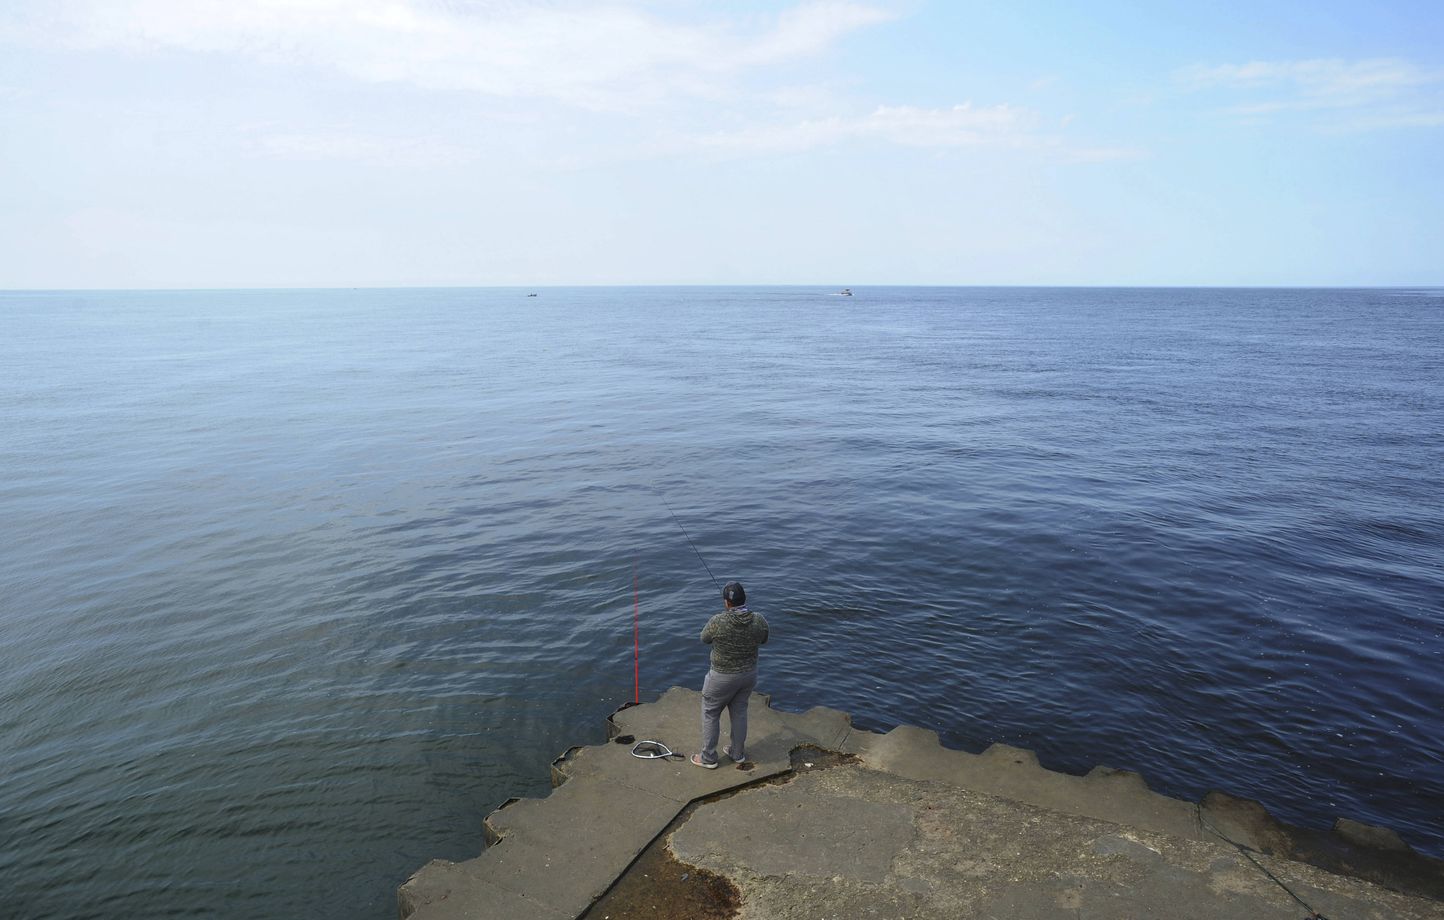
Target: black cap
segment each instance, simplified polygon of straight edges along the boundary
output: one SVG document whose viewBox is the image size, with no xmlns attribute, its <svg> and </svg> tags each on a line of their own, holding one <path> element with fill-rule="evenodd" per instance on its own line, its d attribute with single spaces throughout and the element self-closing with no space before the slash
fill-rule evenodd
<svg viewBox="0 0 1444 920">
<path fill-rule="evenodd" d="M 728 583 L 723 587 L 722 594 L 724 600 L 733 606 L 740 606 L 746 603 L 746 593 L 743 585 L 739 582 L 734 581 Z"/>
</svg>

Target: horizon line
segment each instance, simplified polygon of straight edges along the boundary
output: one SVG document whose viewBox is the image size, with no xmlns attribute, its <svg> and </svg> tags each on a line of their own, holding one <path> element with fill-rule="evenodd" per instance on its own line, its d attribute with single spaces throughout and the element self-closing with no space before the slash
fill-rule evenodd
<svg viewBox="0 0 1444 920">
<path fill-rule="evenodd" d="M 222 291 L 288 291 L 401 290 L 544 290 L 594 288 L 820 288 L 835 292 L 838 286 L 833 284 L 794 282 L 781 283 L 755 282 L 737 283 L 667 282 L 583 282 L 579 283 L 513 284 L 390 284 L 368 285 L 327 284 L 287 285 L 87 287 L 0 287 L 0 294 L 51 293 L 172 293 Z M 1444 281 L 1414 283 L 1338 284 L 1276 283 L 1271 284 L 1081 283 L 1030 284 L 1024 283 L 970 284 L 918 283 L 879 283 L 845 286 L 846 291 L 885 288 L 987 289 L 1008 288 L 1031 289 L 1236 290 L 1381 290 L 1414 289 L 1444 290 Z"/>
</svg>

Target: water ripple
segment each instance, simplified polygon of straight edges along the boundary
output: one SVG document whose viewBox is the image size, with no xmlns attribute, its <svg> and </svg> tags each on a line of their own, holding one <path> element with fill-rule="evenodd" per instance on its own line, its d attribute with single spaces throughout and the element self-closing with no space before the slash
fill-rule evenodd
<svg viewBox="0 0 1444 920">
<path fill-rule="evenodd" d="M 1258 798 L 1287 820 L 1323 827 L 1338 814 L 1395 827 L 1415 846 L 1444 855 L 1444 666 L 1444 525 L 1436 495 L 1444 454 L 1444 317 L 1433 300 L 1390 292 L 876 289 L 840 306 L 801 290 L 584 289 L 524 301 L 507 290 L 0 295 L 0 507 L 10 539 L 0 564 L 6 643 L 0 646 L 1 886 L 35 916 L 391 916 L 396 885 L 427 859 L 474 856 L 482 817 L 508 796 L 546 794 L 546 763 L 569 744 L 600 741 L 603 717 L 632 694 L 633 577 L 640 597 L 642 693 L 700 684 L 707 653 L 695 637 L 717 591 L 660 499 L 664 495 L 719 578 L 741 577 L 773 624 L 762 687 L 784 708 L 841 707 L 866 728 L 918 723 L 969 751 L 999 740 L 1036 749 L 1046 766 L 1082 773 L 1098 763 L 1141 770 L 1159 790 L 1193 798 L 1212 787 Z"/>
</svg>

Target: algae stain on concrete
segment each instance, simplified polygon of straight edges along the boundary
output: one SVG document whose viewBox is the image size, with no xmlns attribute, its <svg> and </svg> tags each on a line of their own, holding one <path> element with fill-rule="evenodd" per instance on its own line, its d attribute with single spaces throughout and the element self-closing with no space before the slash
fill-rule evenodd
<svg viewBox="0 0 1444 920">
<path fill-rule="evenodd" d="M 742 907 L 742 892 L 726 875 L 680 860 L 672 847 L 676 836 L 699 810 L 710 804 L 731 799 L 748 791 L 784 785 L 801 775 L 857 763 L 857 756 L 825 749 L 808 743 L 792 748 L 789 757 L 791 767 L 788 772 L 765 778 L 750 786 L 731 790 L 691 803 L 683 809 L 662 834 L 645 849 L 607 892 L 582 914 L 579 920 L 722 920 L 736 919 Z M 735 764 L 736 770 L 749 771 L 755 766 L 750 763 Z"/>
<path fill-rule="evenodd" d="M 727 920 L 736 916 L 741 903 L 741 892 L 731 881 L 713 872 L 681 863 L 665 845 L 653 845 L 644 851 L 617 883 L 583 915 L 583 920 L 669 920 L 674 917 L 699 920 Z"/>
</svg>

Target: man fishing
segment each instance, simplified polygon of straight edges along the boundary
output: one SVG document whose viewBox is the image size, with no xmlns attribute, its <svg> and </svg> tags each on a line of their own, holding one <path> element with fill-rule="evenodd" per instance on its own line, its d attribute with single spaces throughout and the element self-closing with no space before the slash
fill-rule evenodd
<svg viewBox="0 0 1444 920">
<path fill-rule="evenodd" d="M 710 669 L 704 681 L 702 693 L 702 750 L 690 758 L 693 765 L 707 769 L 716 769 L 719 765 L 716 747 L 719 739 L 721 710 L 728 709 L 730 744 L 724 753 L 732 760 L 740 764 L 746 761 L 747 709 L 750 695 L 757 683 L 758 647 L 768 641 L 769 629 L 765 618 L 749 610 L 743 585 L 733 580 L 722 589 L 725 610 L 711 617 L 701 632 L 701 641 L 711 645 Z"/>
</svg>

